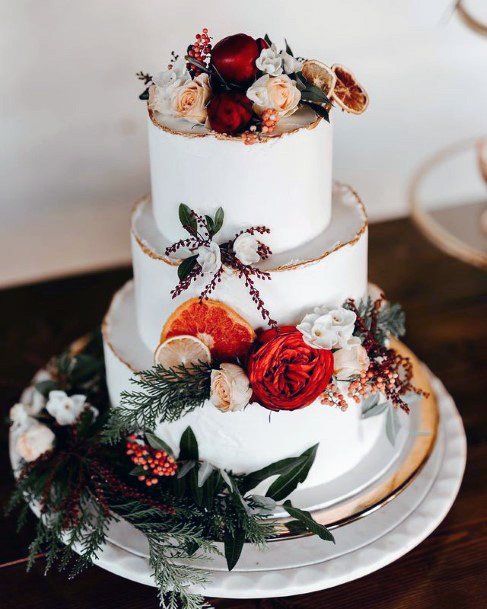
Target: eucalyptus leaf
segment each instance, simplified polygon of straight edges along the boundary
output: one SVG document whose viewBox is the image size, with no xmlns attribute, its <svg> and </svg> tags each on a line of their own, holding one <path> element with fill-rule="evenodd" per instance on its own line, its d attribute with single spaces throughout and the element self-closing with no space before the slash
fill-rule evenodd
<svg viewBox="0 0 487 609">
<path fill-rule="evenodd" d="M 219 207 L 216 212 L 215 214 L 213 228 L 213 235 L 215 235 L 219 232 L 223 225 L 224 219 L 224 211 L 222 207 Z"/>
<path fill-rule="evenodd" d="M 192 428 L 188 426 L 181 436 L 180 443 L 180 448 L 179 459 L 184 460 L 193 460 L 198 461 L 199 457 L 198 444 Z"/>
<path fill-rule="evenodd" d="M 209 215 L 205 215 L 205 219 L 207 224 L 208 231 L 211 238 L 215 233 L 214 230 L 214 221 Z"/>
<path fill-rule="evenodd" d="M 326 122 L 330 122 L 329 115 L 329 111 L 323 106 L 315 103 L 307 102 L 303 102 L 309 107 L 319 116 L 325 120 Z"/>
<path fill-rule="evenodd" d="M 250 497 L 257 507 L 261 509 L 266 512 L 272 512 L 276 506 L 276 502 L 272 498 L 259 495 L 251 495 Z"/>
<path fill-rule="evenodd" d="M 377 393 L 375 395 L 371 396 L 365 400 L 362 406 L 362 418 L 364 419 L 379 415 L 383 413 L 391 404 L 387 401 L 380 402 L 381 394 Z"/>
<path fill-rule="evenodd" d="M 306 530 L 320 537 L 321 539 L 335 543 L 334 535 L 324 526 L 318 523 L 313 519 L 310 513 L 304 510 L 294 507 L 289 500 L 283 503 L 283 507 L 289 514 L 303 525 Z"/>
<path fill-rule="evenodd" d="M 49 396 L 50 391 L 58 389 L 58 385 L 55 381 L 51 380 L 44 380 L 46 381 L 41 381 L 35 384 L 35 390 L 39 392 L 46 400 Z"/>
<path fill-rule="evenodd" d="M 147 88 L 139 95 L 139 99 L 143 101 L 147 101 L 149 98 L 149 88 Z"/>
<path fill-rule="evenodd" d="M 181 261 L 178 267 L 177 271 L 179 279 L 182 280 L 186 278 L 191 272 L 194 268 L 197 263 L 197 256 L 195 255 L 187 258 Z"/>
<path fill-rule="evenodd" d="M 195 234 L 197 230 L 197 224 L 196 220 L 192 214 L 190 208 L 182 202 L 179 206 L 179 218 L 182 225 L 186 230 L 192 234 Z"/>
<path fill-rule="evenodd" d="M 295 465 L 288 471 L 281 475 L 272 483 L 267 492 L 266 496 L 270 497 L 277 501 L 284 499 L 295 490 L 297 486 L 305 480 L 314 461 L 318 447 L 318 443 L 304 452 L 298 459 Z"/>
<path fill-rule="evenodd" d="M 268 34 L 266 33 L 264 37 L 264 39 L 269 46 L 272 46 L 272 42 Z"/>
<path fill-rule="evenodd" d="M 224 537 L 224 552 L 227 563 L 228 569 L 230 571 L 235 567 L 240 557 L 245 541 L 245 534 L 243 530 L 238 528 L 231 533 L 227 532 Z"/>
<path fill-rule="evenodd" d="M 398 413 L 396 408 L 391 405 L 387 412 L 386 419 L 386 425 L 385 425 L 387 437 L 392 446 L 394 446 L 400 429 L 401 428 L 401 424 Z"/>
<path fill-rule="evenodd" d="M 294 55 L 286 39 L 284 39 L 285 41 L 285 49 L 288 54 L 294 57 Z"/>
<path fill-rule="evenodd" d="M 151 432 L 145 432 L 145 436 L 150 446 L 155 449 L 164 451 L 171 456 L 175 456 L 170 446 L 164 441 L 153 433 Z"/>
<path fill-rule="evenodd" d="M 224 470 L 220 470 L 220 473 L 225 483 L 231 492 L 235 492 L 236 488 L 236 484 L 233 478 Z"/>
<path fill-rule="evenodd" d="M 308 83 L 305 89 L 301 91 L 301 98 L 303 101 L 318 102 L 318 103 L 331 104 L 331 101 L 323 91 L 314 85 Z"/>
</svg>

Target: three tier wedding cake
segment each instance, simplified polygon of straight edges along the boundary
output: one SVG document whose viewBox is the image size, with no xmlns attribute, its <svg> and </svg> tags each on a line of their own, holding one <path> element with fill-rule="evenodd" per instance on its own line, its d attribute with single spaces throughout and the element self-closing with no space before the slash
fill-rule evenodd
<svg viewBox="0 0 487 609">
<path fill-rule="evenodd" d="M 422 443 L 411 466 L 383 481 L 381 477 L 402 449 L 393 446 L 415 395 L 427 396 L 413 385 L 413 362 L 397 338 L 404 333 L 404 316 L 399 305 L 389 303 L 367 279 L 367 219 L 364 205 L 353 188 L 332 181 L 332 128 L 328 114 L 338 108 L 360 115 L 367 107 L 369 98 L 351 71 L 343 66 L 295 56 L 287 43 L 282 51 L 270 40 L 237 33 L 214 44 L 205 28 L 181 57 L 173 53 L 167 69 L 155 76 L 138 73 L 146 88 L 140 97 L 147 102 L 152 193 L 134 205 L 131 230 L 134 278 L 115 295 L 98 334 L 78 341 L 48 364 L 11 410 L 11 455 L 18 482 L 12 505 L 26 501 L 40 517 L 31 551 L 32 560 L 46 547 L 48 566 L 59 559 L 64 566 L 74 559 L 74 571 L 99 558 L 118 535 L 119 546 L 144 558 L 150 580 L 159 587 L 162 607 L 196 609 L 207 606 L 200 595 L 208 578 L 200 565 L 211 555 L 222 555 L 230 572 L 251 543 L 260 551 L 267 541 L 315 535 L 325 541 L 335 541 L 330 530 L 365 514 L 403 487 L 426 459 L 432 442 Z"/>
</svg>

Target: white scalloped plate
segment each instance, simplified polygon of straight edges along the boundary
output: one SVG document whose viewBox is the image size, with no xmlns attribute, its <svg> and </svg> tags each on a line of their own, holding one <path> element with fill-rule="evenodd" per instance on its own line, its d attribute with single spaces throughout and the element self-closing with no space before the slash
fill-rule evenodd
<svg viewBox="0 0 487 609">
<path fill-rule="evenodd" d="M 211 580 L 204 589 L 194 590 L 208 596 L 231 598 L 266 598 L 306 593 L 331 587 L 359 578 L 383 567 L 404 555 L 427 537 L 439 524 L 447 514 L 459 490 L 466 462 L 466 441 L 462 423 L 454 402 L 439 380 L 431 375 L 431 381 L 440 409 L 440 434 L 432 455 L 418 477 L 395 499 L 369 515 L 335 530 L 336 546 L 311 537 L 296 539 L 284 539 L 269 545 L 269 549 L 263 552 L 249 546 L 235 570 L 230 573 L 208 565 L 211 570 Z M 110 532 L 111 541 L 107 543 L 97 562 L 100 567 L 130 580 L 149 585 L 153 585 L 144 547 L 132 535 L 132 528 L 117 523 Z"/>
</svg>

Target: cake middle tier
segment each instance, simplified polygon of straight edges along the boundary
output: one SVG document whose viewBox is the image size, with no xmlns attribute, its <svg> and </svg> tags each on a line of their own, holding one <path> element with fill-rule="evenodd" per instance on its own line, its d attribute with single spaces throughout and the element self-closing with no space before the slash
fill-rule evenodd
<svg viewBox="0 0 487 609">
<path fill-rule="evenodd" d="M 152 196 L 155 221 L 161 233 L 169 240 L 176 241 L 184 236 L 178 214 L 178 205 L 183 203 L 203 214 L 213 215 L 220 205 L 225 210 L 225 224 L 215 239 L 220 243 L 234 238 L 236 232 L 253 225 L 264 225 L 272 229 L 268 245 L 277 253 L 299 246 L 316 237 L 329 223 L 331 211 L 332 169 L 332 129 L 330 124 L 317 118 L 312 110 L 304 108 L 279 123 L 279 127 L 273 135 L 254 145 L 246 145 L 241 137 L 222 136 L 201 127 L 187 126 L 181 119 L 160 123 L 154 113 L 149 113 L 149 144 Z"/>
<path fill-rule="evenodd" d="M 260 293 L 260 297 L 273 318 L 281 325 L 299 323 L 304 315 L 320 305 L 340 305 L 349 298 L 360 300 L 367 294 L 367 221 L 364 207 L 355 192 L 349 187 L 338 185 L 334 188 L 332 219 L 326 230 L 305 245 L 271 257 L 256 266 L 269 272 L 270 280 L 255 279 L 255 284 Z M 131 233 L 132 241 L 137 323 L 140 336 L 147 347 L 153 352 L 158 345 L 164 325 L 177 306 L 189 299 L 199 296 L 208 278 L 201 277 L 175 299 L 171 299 L 171 291 L 178 282 L 178 261 L 165 255 L 166 248 L 171 245 L 159 231 L 155 222 L 149 197 L 138 202 L 133 212 Z M 228 269 L 210 297 L 223 302 L 239 313 L 255 329 L 266 325 L 250 295 L 243 278 L 239 278 L 235 271 Z"/>
</svg>

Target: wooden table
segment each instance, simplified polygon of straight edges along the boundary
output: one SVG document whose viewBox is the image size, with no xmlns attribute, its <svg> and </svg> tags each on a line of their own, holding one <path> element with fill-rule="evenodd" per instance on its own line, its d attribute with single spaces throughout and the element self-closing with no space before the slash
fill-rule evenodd
<svg viewBox="0 0 487 609">
<path fill-rule="evenodd" d="M 476 608 L 487 607 L 485 558 L 486 554 L 487 456 L 485 437 L 487 378 L 485 361 L 487 338 L 486 276 L 482 272 L 446 256 L 423 239 L 407 219 L 372 225 L 370 233 L 370 279 L 383 287 L 390 299 L 402 302 L 407 313 L 408 327 L 407 343 L 443 381 L 453 396 L 462 415 L 468 436 L 469 450 L 466 474 L 458 499 L 446 519 L 430 537 L 414 550 L 393 564 L 362 579 L 322 592 L 282 599 L 259 601 L 214 600 L 215 607 L 229 609 L 282 609 L 361 608 L 388 609 Z M 59 352 L 71 341 L 99 324 L 114 291 L 130 277 L 131 270 L 123 269 L 12 289 L 0 293 L 0 334 L 2 338 L 0 382 L 2 417 L 6 418 L 9 409 L 33 374 L 53 354 Z M 154 609 L 158 606 L 154 590 L 117 577 L 94 566 L 76 580 L 68 581 L 65 576 L 53 572 L 44 577 L 42 559 L 27 576 L 23 561 L 35 521 L 34 516 L 19 536 L 15 532 L 15 517 L 0 520 L 0 606 L 4 609 Z M 13 485 L 7 457 L 7 427 L 1 427 L 1 454 L 0 502 L 4 503 Z"/>
</svg>

